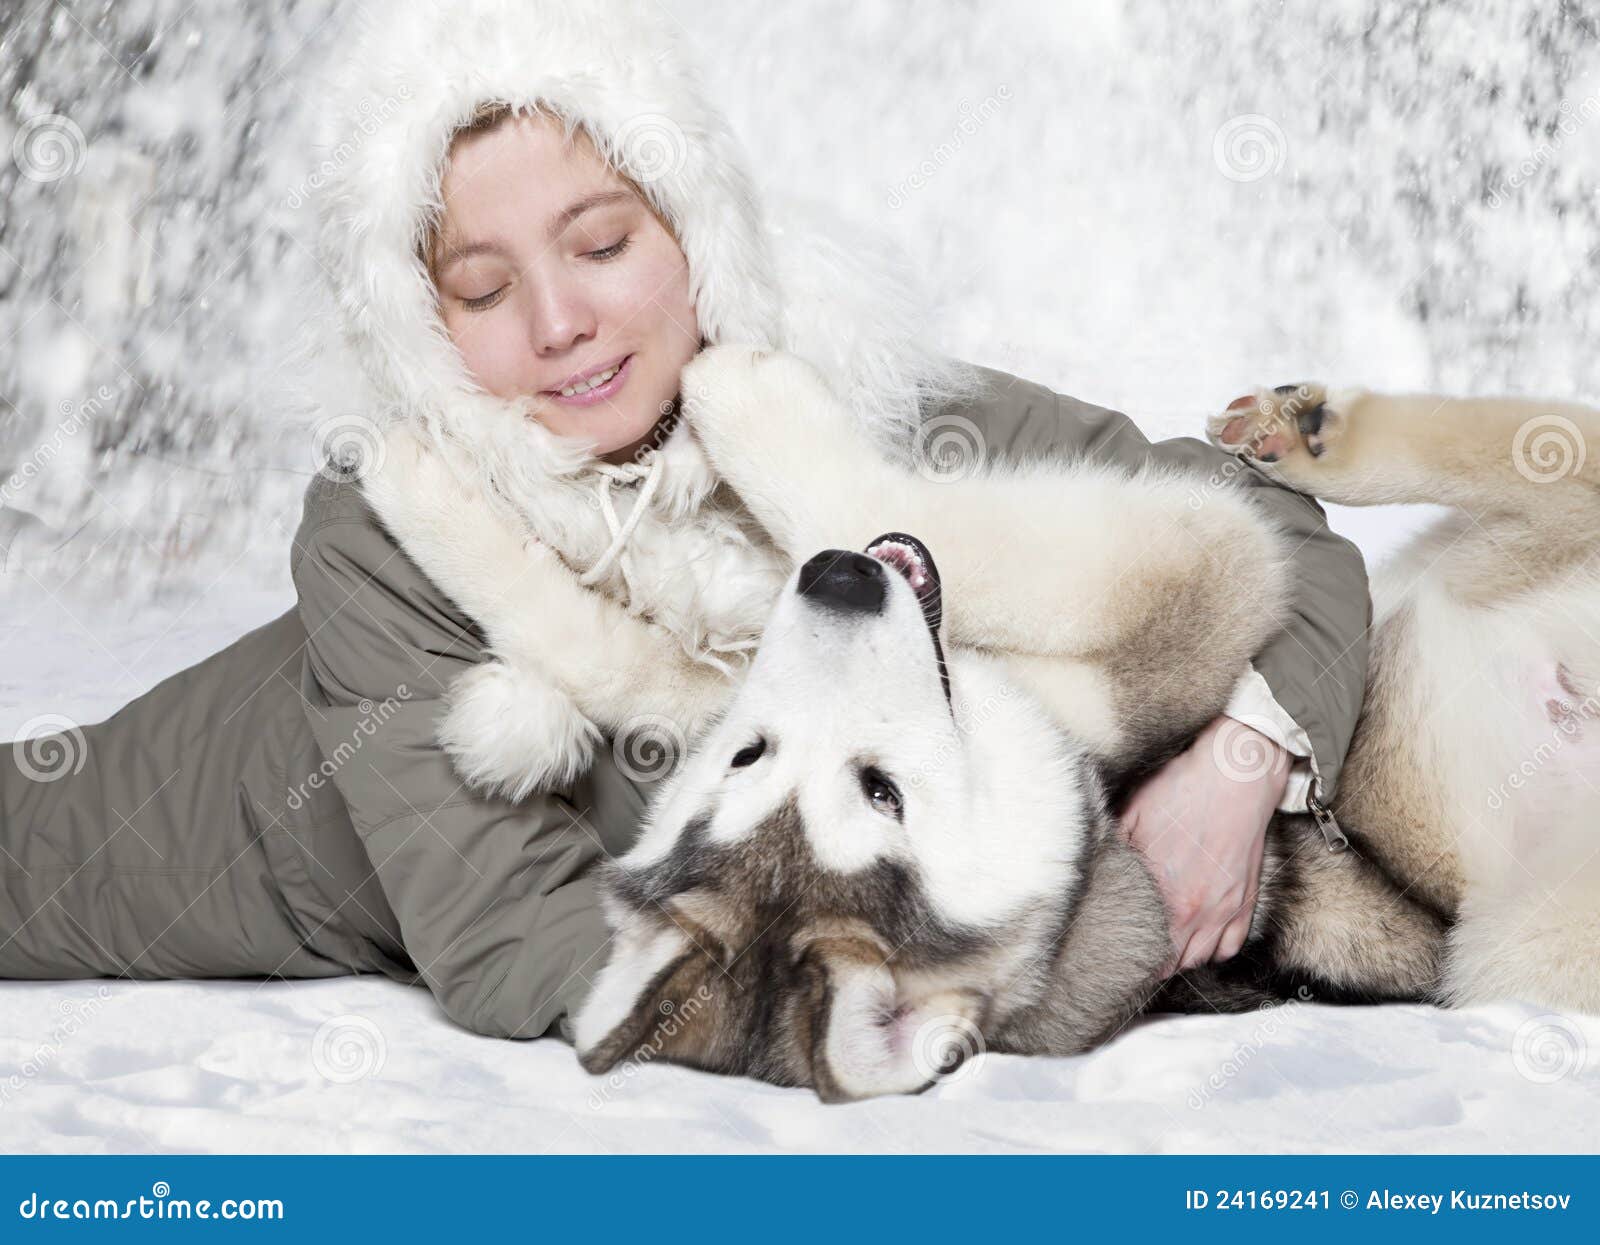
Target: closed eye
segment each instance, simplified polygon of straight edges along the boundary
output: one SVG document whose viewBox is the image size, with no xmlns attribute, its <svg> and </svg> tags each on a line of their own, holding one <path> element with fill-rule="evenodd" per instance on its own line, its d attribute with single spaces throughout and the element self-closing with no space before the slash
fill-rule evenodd
<svg viewBox="0 0 1600 1245">
<path fill-rule="evenodd" d="M 464 298 L 460 299 L 462 306 L 471 311 L 480 311 L 485 310 L 499 301 L 507 287 L 503 286 L 482 296 L 471 298 Z"/>
<path fill-rule="evenodd" d="M 628 250 L 632 242 L 631 235 L 625 234 L 616 242 L 609 246 L 585 253 L 586 257 L 601 262 L 616 258 Z"/>
<path fill-rule="evenodd" d="M 766 753 L 767 743 L 764 738 L 758 738 L 754 742 L 742 748 L 733 755 L 730 762 L 730 767 L 735 769 L 748 767 L 756 762 Z"/>
</svg>

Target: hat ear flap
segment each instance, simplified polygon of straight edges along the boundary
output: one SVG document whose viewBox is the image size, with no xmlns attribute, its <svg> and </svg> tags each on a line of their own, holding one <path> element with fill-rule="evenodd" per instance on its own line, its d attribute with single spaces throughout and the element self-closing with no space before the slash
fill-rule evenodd
<svg viewBox="0 0 1600 1245">
<path fill-rule="evenodd" d="M 974 992 L 956 989 L 906 997 L 879 947 L 862 939 L 825 938 L 811 944 L 806 953 L 812 976 L 811 1056 L 812 1082 L 824 1102 L 845 1102 L 879 1095 L 916 1093 L 947 1077 L 984 1050 L 982 1023 L 988 1000 Z"/>
<path fill-rule="evenodd" d="M 614 952 L 574 1021 L 574 1043 L 581 1065 L 592 1074 L 602 1074 L 649 1048 L 650 1055 L 695 1064 L 696 1034 L 710 1017 L 711 977 L 722 975 L 712 956 L 698 946 L 685 931 L 670 923 L 641 930 L 636 927 L 620 935 Z"/>
</svg>

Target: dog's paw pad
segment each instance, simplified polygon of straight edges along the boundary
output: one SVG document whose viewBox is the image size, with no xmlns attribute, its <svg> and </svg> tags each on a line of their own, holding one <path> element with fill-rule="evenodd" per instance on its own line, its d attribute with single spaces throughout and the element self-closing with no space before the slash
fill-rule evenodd
<svg viewBox="0 0 1600 1245">
<path fill-rule="evenodd" d="M 1237 398 L 1221 413 L 1208 419 L 1207 430 L 1211 441 L 1226 452 L 1266 464 L 1280 463 L 1302 449 L 1313 459 L 1322 457 L 1332 445 L 1340 429 L 1340 415 L 1330 404 L 1323 386 L 1305 383 L 1297 385 L 1284 385 Z"/>
</svg>

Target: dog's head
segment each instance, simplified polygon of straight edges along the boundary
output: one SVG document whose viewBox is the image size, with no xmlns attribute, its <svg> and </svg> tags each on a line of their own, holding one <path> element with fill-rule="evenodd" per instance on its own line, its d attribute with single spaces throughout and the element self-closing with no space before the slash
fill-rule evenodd
<svg viewBox="0 0 1600 1245">
<path fill-rule="evenodd" d="M 610 959 L 575 1023 L 578 1054 L 588 1070 L 602 1073 L 627 1060 L 666 1059 L 787 1084 L 811 1084 L 827 1100 L 922 1089 L 981 1046 L 998 988 L 1047 970 L 1040 957 L 1059 903 L 1074 882 L 1089 773 L 1034 702 L 1007 679 L 999 663 L 965 653 L 947 664 L 941 643 L 941 586 L 931 554 L 916 538 L 892 533 L 858 553 L 829 549 L 799 567 L 775 608 L 747 677 L 727 711 L 671 778 L 634 850 L 606 867 L 604 901 L 617 936 Z"/>
</svg>

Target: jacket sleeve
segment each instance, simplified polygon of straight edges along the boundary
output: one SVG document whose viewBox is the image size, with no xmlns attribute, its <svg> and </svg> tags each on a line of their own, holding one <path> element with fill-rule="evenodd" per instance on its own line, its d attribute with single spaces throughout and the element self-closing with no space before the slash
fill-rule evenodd
<svg viewBox="0 0 1600 1245">
<path fill-rule="evenodd" d="M 628 816 L 612 816 L 611 843 L 588 809 L 562 794 L 535 795 L 516 804 L 477 795 L 462 784 L 433 733 L 445 688 L 464 670 L 484 658 L 481 634 L 430 584 L 365 508 L 334 504 L 315 514 L 311 503 L 296 539 L 292 570 L 308 638 L 302 682 L 308 720 L 325 757 L 335 758 L 332 776 L 398 922 L 406 949 L 419 975 L 452 1020 L 480 1035 L 538 1037 L 579 1002 L 601 965 L 609 938 L 590 867 L 603 853 L 623 848 L 638 824 Z"/>
<path fill-rule="evenodd" d="M 1135 467 L 1150 463 L 1182 467 L 1195 475 L 1197 490 L 1234 484 L 1248 489 L 1262 509 L 1284 528 L 1292 545 L 1295 576 L 1291 613 L 1283 629 L 1252 662 L 1278 703 L 1304 731 L 1311 745 L 1311 797 L 1324 806 L 1334 794 L 1363 700 L 1371 609 L 1365 565 L 1357 547 L 1328 528 L 1325 512 L 1314 499 L 1277 484 L 1255 468 L 1195 438 L 1176 438 L 1152 444 L 1124 414 L 1068 397 L 1001 372 L 980 368 L 981 387 L 976 395 L 939 408 L 929 421 L 961 417 L 975 425 L 986 454 L 1003 461 L 1062 455 Z"/>
</svg>

